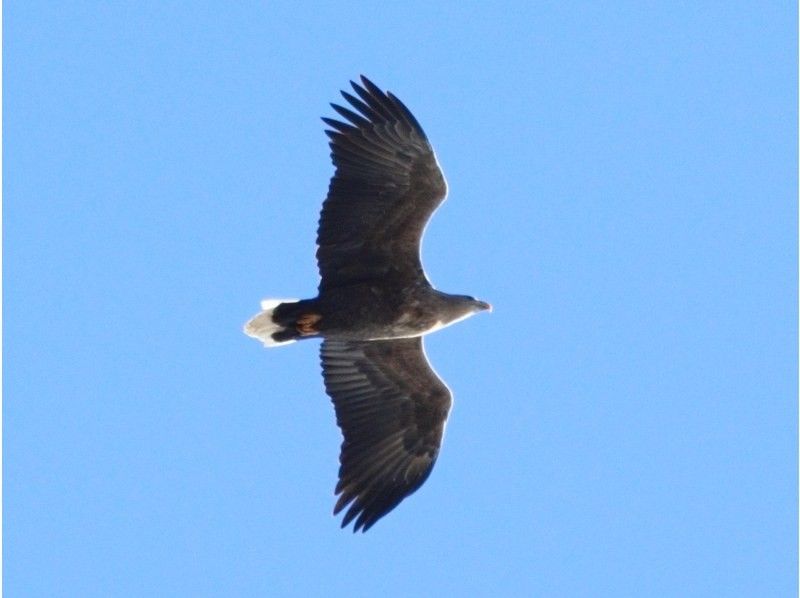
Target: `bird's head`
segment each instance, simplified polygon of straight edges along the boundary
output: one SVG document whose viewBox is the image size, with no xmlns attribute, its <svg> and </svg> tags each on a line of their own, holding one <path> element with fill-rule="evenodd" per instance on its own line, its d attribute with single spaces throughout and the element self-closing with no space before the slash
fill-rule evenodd
<svg viewBox="0 0 800 598">
<path fill-rule="evenodd" d="M 476 313 L 482 311 L 487 311 L 491 312 L 493 308 L 488 302 L 482 301 L 471 297 L 473 308 Z"/>
<path fill-rule="evenodd" d="M 459 310 L 463 315 L 464 317 L 478 313 L 482 311 L 492 311 L 492 307 L 489 303 L 482 301 L 470 296 L 460 295 L 461 296 L 456 296 Z"/>
</svg>

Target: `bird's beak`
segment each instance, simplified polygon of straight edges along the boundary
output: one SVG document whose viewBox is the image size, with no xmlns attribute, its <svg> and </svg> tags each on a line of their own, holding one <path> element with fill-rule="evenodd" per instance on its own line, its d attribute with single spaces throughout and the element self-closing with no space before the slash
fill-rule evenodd
<svg viewBox="0 0 800 598">
<path fill-rule="evenodd" d="M 490 312 L 492 312 L 492 308 L 491 304 L 488 303 L 483 301 L 477 301 L 477 304 L 481 310 L 486 310 Z"/>
</svg>

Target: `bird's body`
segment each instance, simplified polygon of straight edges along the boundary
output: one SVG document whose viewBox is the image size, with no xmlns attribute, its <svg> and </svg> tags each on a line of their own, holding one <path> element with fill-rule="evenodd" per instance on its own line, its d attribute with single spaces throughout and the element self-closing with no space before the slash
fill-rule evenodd
<svg viewBox="0 0 800 598">
<path fill-rule="evenodd" d="M 470 298 L 441 293 L 426 283 L 421 283 L 410 286 L 402 286 L 376 281 L 346 287 L 326 290 L 314 299 L 280 304 L 272 314 L 273 321 L 284 326 L 283 333 L 277 335 L 276 341 L 282 342 L 315 336 L 340 340 L 379 340 L 416 337 L 438 330 L 473 313 Z M 299 330 L 296 323 L 304 317 L 309 326 L 304 330 Z"/>
<path fill-rule="evenodd" d="M 469 296 L 445 294 L 433 288 L 424 273 L 419 256 L 422 233 L 431 215 L 446 196 L 446 184 L 430 144 L 416 119 L 395 96 L 383 92 L 362 76 L 362 86 L 351 84 L 358 97 L 342 92 L 355 111 L 332 105 L 349 123 L 326 119 L 336 171 L 320 216 L 317 257 L 321 277 L 318 297 L 304 300 L 264 300 L 261 311 L 245 325 L 245 332 L 270 346 L 311 338 L 322 338 L 321 358 L 326 389 L 332 399 L 344 437 L 335 514 L 349 504 L 342 526 L 357 517 L 354 529 L 364 531 L 420 486 L 428 476 L 437 457 L 451 403 L 451 393 L 429 366 L 419 337 L 491 307 Z"/>
</svg>

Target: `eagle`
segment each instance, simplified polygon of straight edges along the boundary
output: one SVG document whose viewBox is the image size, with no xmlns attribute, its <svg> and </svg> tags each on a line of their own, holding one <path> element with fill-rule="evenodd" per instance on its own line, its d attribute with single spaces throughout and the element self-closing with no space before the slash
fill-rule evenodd
<svg viewBox="0 0 800 598">
<path fill-rule="evenodd" d="M 267 299 L 261 302 L 261 311 L 246 323 L 243 332 L 270 347 L 307 339 L 322 338 L 320 357 L 325 388 L 333 403 L 337 422 L 343 435 L 334 516 L 347 508 L 340 527 L 354 523 L 353 532 L 367 530 L 425 482 L 437 460 L 453 395 L 432 368 L 424 352 L 422 336 L 492 307 L 472 296 L 447 294 L 435 289 L 426 276 L 420 258 L 421 238 L 431 215 L 447 196 L 447 185 L 429 140 L 416 118 L 398 98 L 361 76 L 361 85 L 350 81 L 354 93 L 340 92 L 350 107 L 330 104 L 343 120 L 324 118 L 335 171 L 319 219 L 316 256 L 320 275 L 317 298 L 301 300 Z"/>
</svg>

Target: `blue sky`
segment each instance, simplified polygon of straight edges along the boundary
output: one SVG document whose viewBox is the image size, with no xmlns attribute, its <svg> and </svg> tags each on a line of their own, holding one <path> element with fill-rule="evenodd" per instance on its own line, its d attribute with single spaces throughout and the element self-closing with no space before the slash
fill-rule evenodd
<svg viewBox="0 0 800 598">
<path fill-rule="evenodd" d="M 797 181 L 796 8 L 791 2 L 618 2 L 400 3 L 376 7 L 365 3 L 25 2 L 4 5 L 4 585 L 8 596 L 795 596 L 797 546 Z M 428 356 L 456 396 L 440 460 L 425 486 L 363 536 L 341 530 L 331 514 L 340 436 L 320 378 L 316 341 L 266 351 L 240 332 L 263 296 L 314 296 L 317 280 L 314 253 L 317 214 L 332 172 L 321 117 L 350 79 L 364 73 L 402 98 L 424 125 L 449 180 L 450 196 L 427 229 L 423 262 L 438 289 L 486 298 L 495 309 L 427 338 Z"/>
</svg>

